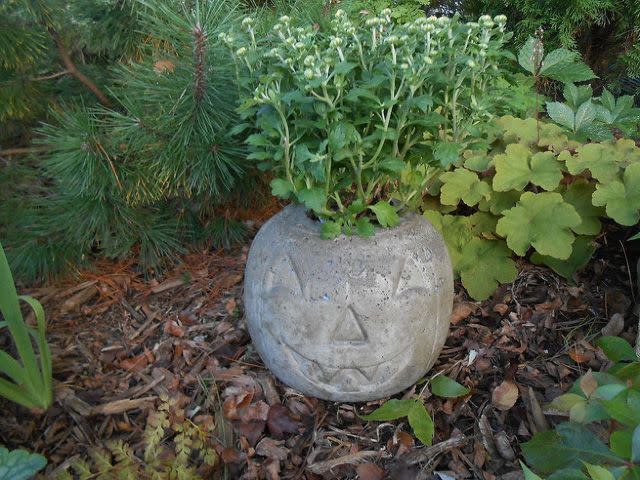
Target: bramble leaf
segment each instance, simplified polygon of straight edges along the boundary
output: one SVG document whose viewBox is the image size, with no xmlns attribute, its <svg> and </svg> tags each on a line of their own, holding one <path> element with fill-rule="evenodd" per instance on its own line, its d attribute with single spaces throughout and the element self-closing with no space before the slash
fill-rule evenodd
<svg viewBox="0 0 640 480">
<path fill-rule="evenodd" d="M 431 392 L 435 395 L 446 398 L 457 398 L 468 394 L 470 390 L 466 387 L 444 375 L 437 375 L 430 380 L 430 384 Z"/>
<path fill-rule="evenodd" d="M 460 156 L 460 151 L 461 147 L 459 144 L 451 142 L 439 142 L 434 149 L 434 157 L 442 168 L 446 168 L 453 164 L 457 162 Z"/>
<path fill-rule="evenodd" d="M 553 152 L 541 152 L 534 154 L 525 146 L 521 144 L 512 144 L 507 146 L 505 154 L 496 155 L 494 159 L 496 174 L 493 180 L 493 188 L 497 191 L 521 190 L 530 183 L 537 185 L 549 191 L 555 189 L 562 179 L 561 164 L 556 160 Z"/>
<path fill-rule="evenodd" d="M 435 429 L 433 421 L 421 400 L 415 402 L 408 414 L 408 421 L 416 437 L 425 445 L 430 446 L 432 443 Z"/>
<path fill-rule="evenodd" d="M 560 102 L 547 102 L 547 112 L 551 119 L 560 125 L 564 126 L 570 130 L 574 131 L 576 125 L 575 118 L 575 114 L 571 107 L 564 103 Z"/>
<path fill-rule="evenodd" d="M 597 206 L 606 206 L 606 214 L 620 224 L 627 226 L 631 226 L 637 223 L 640 218 L 640 163 L 629 166 L 625 169 L 622 180 L 614 180 L 609 183 L 601 183 L 596 185 L 596 191 L 593 195 L 593 204 Z"/>
<path fill-rule="evenodd" d="M 580 216 L 582 221 L 577 227 L 573 228 L 574 232 L 581 235 L 597 235 L 601 229 L 601 223 L 599 219 L 604 213 L 602 208 L 594 206 L 592 202 L 592 196 L 596 187 L 584 179 L 580 179 L 570 184 L 562 194 L 565 201 L 573 206 Z"/>
<path fill-rule="evenodd" d="M 374 235 L 375 231 L 373 224 L 372 225 L 368 217 L 362 217 L 356 221 L 356 232 L 359 236 L 364 237 L 369 237 Z"/>
<path fill-rule="evenodd" d="M 612 150 L 610 145 L 598 143 L 590 143 L 577 148 L 576 154 L 572 155 L 567 151 L 563 151 L 557 159 L 566 162 L 566 166 L 572 175 L 576 175 L 580 174 L 586 170 L 590 171 L 593 177 L 602 182 L 606 182 L 614 179 L 619 170 L 616 155 Z"/>
<path fill-rule="evenodd" d="M 492 294 L 500 284 L 513 282 L 517 275 L 517 270 L 514 262 L 511 257 L 511 252 L 502 240 L 487 240 L 479 238 L 474 238 L 463 247 L 461 258 L 457 265 L 463 285 L 475 300 L 485 300 Z"/>
<path fill-rule="evenodd" d="M 519 255 L 524 256 L 531 246 L 541 254 L 561 259 L 568 259 L 571 254 L 574 237 L 571 228 L 577 227 L 581 221 L 580 217 L 573 206 L 563 201 L 562 197 L 559 193 L 549 192 L 537 194 L 530 192 L 525 192 L 521 197 L 517 205 L 504 213 L 504 217 L 499 220 L 497 226 L 497 233 L 507 239 L 508 246 Z"/>
<path fill-rule="evenodd" d="M 272 195 L 285 199 L 287 199 L 293 191 L 293 185 L 287 180 L 275 178 L 270 182 L 271 190 Z"/>
<path fill-rule="evenodd" d="M 441 200 L 444 205 L 458 205 L 461 199 L 467 206 L 474 207 L 482 198 L 486 199 L 490 198 L 491 188 L 488 183 L 479 179 L 477 174 L 469 170 L 462 168 L 457 168 L 453 171 L 444 173 L 439 178 L 444 182 L 441 188 Z"/>
<path fill-rule="evenodd" d="M 414 400 L 407 400 L 391 399 L 386 402 L 380 407 L 368 415 L 360 416 L 363 420 L 370 421 L 389 421 L 408 416 L 411 410 L 417 402 Z"/>
<path fill-rule="evenodd" d="M 571 83 L 580 82 L 597 78 L 591 69 L 584 63 L 580 59 L 577 53 L 563 48 L 559 48 L 550 52 L 544 59 L 540 70 L 540 74 L 563 83 Z"/>
<path fill-rule="evenodd" d="M 543 46 L 541 40 L 534 37 L 529 37 L 527 41 L 519 51 L 518 54 L 518 61 L 521 66 L 527 71 L 532 74 L 534 74 L 536 70 L 536 62 L 534 56 L 534 52 L 537 46 L 540 52 L 543 52 Z"/>
<path fill-rule="evenodd" d="M 378 221 L 381 226 L 386 227 L 392 227 L 398 224 L 400 220 L 395 208 L 387 202 L 381 201 L 374 205 L 370 205 L 369 209 L 374 212 Z"/>
</svg>

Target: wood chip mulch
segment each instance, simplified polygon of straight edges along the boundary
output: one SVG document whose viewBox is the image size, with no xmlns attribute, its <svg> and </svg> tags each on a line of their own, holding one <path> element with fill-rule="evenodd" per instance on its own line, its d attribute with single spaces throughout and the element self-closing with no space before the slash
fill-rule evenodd
<svg viewBox="0 0 640 480">
<path fill-rule="evenodd" d="M 515 284 L 503 287 L 488 301 L 480 303 L 469 300 L 458 286 L 450 336 L 433 372 L 442 372 L 470 388 L 472 393 L 456 400 L 425 396 L 425 404 L 435 419 L 436 435 L 433 446 L 425 447 L 416 440 L 406 422 L 365 422 L 356 415 L 370 412 L 382 403 L 342 404 L 306 398 L 275 380 L 263 366 L 248 337 L 242 309 L 242 279 L 248 246 L 225 252 L 196 252 L 183 257 L 181 264 L 158 281 L 145 279 L 132 262 L 98 264 L 94 270 L 64 283 L 25 291 L 43 301 L 48 317 L 48 334 L 54 359 L 55 405 L 44 415 L 36 415 L 1 399 L 0 442 L 10 448 L 25 448 L 48 457 L 47 478 L 60 466 L 113 439 L 125 440 L 138 453 L 149 413 L 164 396 L 181 398 L 188 418 L 213 418 L 216 424 L 215 447 L 220 459 L 208 478 L 245 479 L 456 479 L 521 479 L 519 444 L 564 418 L 544 409 L 549 401 L 567 389 L 582 372 L 605 369 L 607 361 L 593 343 L 603 326 L 633 342 L 637 331 L 632 310 L 635 301 L 627 258 L 634 258 L 615 240 L 603 238 L 600 243 L 608 243 L 573 285 L 557 277 L 550 270 L 524 263 Z M 406 398 L 423 390 L 420 384 L 397 396 Z M 0 337 L 0 348 L 7 348 L 9 339 Z"/>
</svg>

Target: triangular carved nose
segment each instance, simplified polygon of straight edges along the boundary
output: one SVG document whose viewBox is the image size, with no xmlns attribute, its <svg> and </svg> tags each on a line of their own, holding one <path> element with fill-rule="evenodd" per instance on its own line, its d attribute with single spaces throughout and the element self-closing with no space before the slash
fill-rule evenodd
<svg viewBox="0 0 640 480">
<path fill-rule="evenodd" d="M 368 342 L 368 336 L 357 314 L 354 310 L 352 306 L 348 306 L 345 310 L 344 314 L 339 318 L 333 331 L 330 337 L 331 341 L 338 343 L 341 342 L 356 344 L 360 344 Z"/>
</svg>

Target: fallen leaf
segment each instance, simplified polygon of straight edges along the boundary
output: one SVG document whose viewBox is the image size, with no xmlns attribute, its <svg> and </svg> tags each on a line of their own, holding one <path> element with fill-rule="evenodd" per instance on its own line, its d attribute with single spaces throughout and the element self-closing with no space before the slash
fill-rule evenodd
<svg viewBox="0 0 640 480">
<path fill-rule="evenodd" d="M 476 306 L 470 303 L 466 302 L 462 302 L 455 305 L 452 313 L 450 319 L 451 319 L 451 323 L 455 325 L 461 321 L 467 318 L 476 310 Z"/>
<path fill-rule="evenodd" d="M 269 409 L 267 423 L 269 430 L 273 436 L 280 439 L 284 437 L 286 433 L 298 433 L 298 431 L 300 424 L 292 417 L 288 408 L 280 404 L 274 404 Z"/>
<path fill-rule="evenodd" d="M 284 443 L 284 440 L 275 440 L 269 437 L 265 437 L 259 442 L 255 448 L 256 454 L 269 458 L 280 461 L 286 460 L 290 449 L 283 447 Z"/>
<path fill-rule="evenodd" d="M 618 313 L 614 313 L 611 317 L 607 324 L 602 328 L 601 332 L 603 336 L 618 336 L 624 329 L 625 323 L 623 314 Z"/>
<path fill-rule="evenodd" d="M 181 326 L 174 320 L 167 320 L 164 327 L 164 332 L 178 338 L 184 337 L 185 333 L 185 329 Z"/>
<path fill-rule="evenodd" d="M 509 310 L 509 309 L 508 305 L 501 303 L 494 305 L 493 310 L 493 311 L 502 315 L 505 315 Z"/>
<path fill-rule="evenodd" d="M 246 461 L 247 457 L 246 453 L 237 450 L 233 448 L 224 448 L 220 454 L 220 457 L 225 464 L 234 463 L 241 463 Z"/>
<path fill-rule="evenodd" d="M 236 308 L 237 304 L 235 299 L 233 298 L 226 302 L 225 307 L 226 312 L 230 315 L 232 315 Z"/>
<path fill-rule="evenodd" d="M 519 396 L 519 391 L 517 386 L 513 381 L 505 380 L 499 386 L 495 388 L 492 394 L 492 404 L 498 409 L 504 411 L 508 410 L 514 406 Z"/>
<path fill-rule="evenodd" d="M 590 361 L 593 357 L 593 353 L 586 351 L 581 347 L 576 346 L 570 348 L 568 353 L 569 357 L 577 363 L 586 363 Z"/>
<path fill-rule="evenodd" d="M 581 377 L 579 384 L 581 389 L 586 396 L 590 397 L 593 392 L 598 388 L 598 383 L 590 369 L 586 374 Z"/>
<path fill-rule="evenodd" d="M 356 471 L 359 480 L 382 480 L 385 478 L 386 474 L 385 470 L 373 463 L 364 463 L 357 466 Z"/>
</svg>

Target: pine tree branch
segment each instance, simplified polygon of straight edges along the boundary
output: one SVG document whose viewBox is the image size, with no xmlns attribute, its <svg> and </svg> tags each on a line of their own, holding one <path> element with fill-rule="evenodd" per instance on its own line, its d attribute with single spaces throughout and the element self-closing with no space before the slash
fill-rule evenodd
<svg viewBox="0 0 640 480">
<path fill-rule="evenodd" d="M 194 50 L 195 72 L 195 92 L 194 96 L 197 102 L 201 102 L 204 96 L 206 87 L 205 60 L 205 53 L 206 35 L 198 23 L 193 30 L 194 40 Z"/>
<path fill-rule="evenodd" d="M 3 150 L 0 150 L 0 157 L 16 156 L 47 151 L 50 148 L 46 146 L 38 146 L 34 147 L 25 147 L 11 148 Z"/>
<path fill-rule="evenodd" d="M 34 78 L 31 80 L 36 81 L 42 81 L 49 80 L 61 77 L 72 73 L 68 70 L 64 70 L 59 72 Z"/>
<path fill-rule="evenodd" d="M 111 107 L 112 103 L 109 99 L 95 83 L 81 72 L 80 72 L 70 56 L 59 33 L 53 28 L 49 27 L 49 32 L 55 42 L 62 60 L 69 73 L 79 81 L 96 96 L 101 104 L 107 107 Z"/>
</svg>

